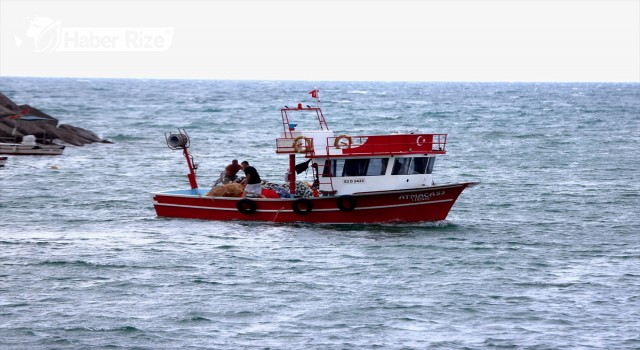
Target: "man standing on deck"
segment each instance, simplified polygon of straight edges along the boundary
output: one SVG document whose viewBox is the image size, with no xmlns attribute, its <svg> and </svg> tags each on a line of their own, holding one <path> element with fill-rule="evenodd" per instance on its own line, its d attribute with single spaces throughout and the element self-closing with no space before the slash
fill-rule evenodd
<svg viewBox="0 0 640 350">
<path fill-rule="evenodd" d="M 224 171 L 224 175 L 222 179 L 222 183 L 225 184 L 232 182 L 233 182 L 237 179 L 236 175 L 238 171 L 242 169 L 242 166 L 239 164 L 237 159 L 233 159 L 231 164 L 230 164 L 226 166 Z"/>
<path fill-rule="evenodd" d="M 246 177 L 241 183 L 241 184 L 245 186 L 245 191 L 243 196 L 246 198 L 247 194 L 254 195 L 258 197 L 265 198 L 261 193 L 262 192 L 261 179 L 256 169 L 249 165 L 248 161 L 242 161 L 241 165 Z"/>
</svg>

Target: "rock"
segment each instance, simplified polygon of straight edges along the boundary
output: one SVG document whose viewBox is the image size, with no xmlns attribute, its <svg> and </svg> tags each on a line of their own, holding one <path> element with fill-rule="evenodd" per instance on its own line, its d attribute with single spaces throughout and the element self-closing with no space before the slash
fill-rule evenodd
<svg viewBox="0 0 640 350">
<path fill-rule="evenodd" d="M 1 142 L 3 137 L 11 138 L 15 137 L 12 134 L 14 129 L 13 126 L 8 125 L 2 123 L 2 119 L 0 119 L 0 140 Z M 25 136 L 16 130 L 15 135 L 20 137 Z"/>
<path fill-rule="evenodd" d="M 0 105 L 0 116 L 11 115 L 15 114 L 12 109 L 9 109 L 3 105 Z"/>
<path fill-rule="evenodd" d="M 0 104 L 3 108 L 11 111 L 15 111 L 19 110 L 18 106 L 12 101 L 4 95 L 5 94 L 0 93 Z"/>
<path fill-rule="evenodd" d="M 11 142 L 21 142 L 23 136 L 29 135 L 33 135 L 40 140 L 44 139 L 47 142 L 58 139 L 65 143 L 78 146 L 95 142 L 110 143 L 112 141 L 104 140 L 91 131 L 78 127 L 66 124 L 60 124 L 56 118 L 50 116 L 36 108 L 26 105 L 17 105 L 2 93 L 0 93 L 0 141 Z M 43 118 L 42 120 L 29 121 L 11 117 L 16 115 L 25 116 L 33 116 Z"/>
</svg>

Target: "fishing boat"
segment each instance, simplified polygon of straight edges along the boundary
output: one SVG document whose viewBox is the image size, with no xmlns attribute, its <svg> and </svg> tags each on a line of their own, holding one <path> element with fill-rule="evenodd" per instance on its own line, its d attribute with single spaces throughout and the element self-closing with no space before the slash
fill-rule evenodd
<svg viewBox="0 0 640 350">
<path fill-rule="evenodd" d="M 37 143 L 34 135 L 25 135 L 20 143 L 0 142 L 0 154 L 17 155 L 62 155 L 66 146 L 50 143 Z"/>
<path fill-rule="evenodd" d="M 414 132 L 379 135 L 356 136 L 345 134 L 336 135 L 330 130 L 319 103 L 318 89 L 309 93 L 316 99 L 316 107 L 299 104 L 291 108 L 286 106 L 281 109 L 282 131 L 275 143 L 275 154 L 289 156 L 286 176 L 289 192 L 276 198 L 259 198 L 211 196 L 208 188 L 202 189 L 198 187 L 195 162 L 189 153 L 190 139 L 184 128 L 164 136 L 169 148 L 182 151 L 187 163 L 190 188 L 170 190 L 152 193 L 154 207 L 158 217 L 216 220 L 231 220 L 344 224 L 357 223 L 408 222 L 440 221 L 445 219 L 461 192 L 475 183 L 434 184 L 433 173 L 436 157 L 446 154 L 447 135 Z M 312 172 L 313 183 L 298 182 L 295 175 L 310 168 Z M 298 130 L 296 121 L 306 121 L 313 120 L 316 129 Z M 296 165 L 296 156 L 303 157 L 304 161 Z M 299 187 L 309 187 L 304 191 Z"/>
</svg>

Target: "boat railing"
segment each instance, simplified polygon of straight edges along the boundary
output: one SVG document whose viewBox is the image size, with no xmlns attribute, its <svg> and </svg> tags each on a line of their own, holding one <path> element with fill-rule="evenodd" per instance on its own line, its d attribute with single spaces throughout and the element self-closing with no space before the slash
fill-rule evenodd
<svg viewBox="0 0 640 350">
<path fill-rule="evenodd" d="M 314 155 L 315 153 L 313 138 L 305 137 L 302 136 L 294 138 L 276 138 L 276 153 L 281 154 L 293 154 L 295 153 L 309 155 Z"/>
<path fill-rule="evenodd" d="M 292 123 L 289 117 L 289 112 L 310 112 L 315 115 L 318 125 L 319 130 L 329 131 L 329 128 L 322 112 L 319 107 L 311 107 L 307 105 L 306 108 L 302 106 L 299 102 L 296 108 L 290 108 L 288 107 L 281 109 L 282 122 L 284 135 L 287 135 L 292 138 L 295 130 L 297 123 Z"/>
<path fill-rule="evenodd" d="M 12 136 L 8 137 L 4 136 L 6 137 L 0 137 L 0 143 L 18 143 L 18 144 L 22 142 L 23 138 L 22 136 Z M 37 143 L 44 144 L 53 144 L 52 139 L 48 139 L 43 137 L 36 137 L 35 140 Z"/>
<path fill-rule="evenodd" d="M 342 135 L 327 138 L 326 149 L 326 155 L 331 156 L 387 155 L 402 154 L 445 154 L 447 134 L 392 134 L 390 135 L 356 136 Z M 301 136 L 294 138 L 276 138 L 276 153 L 281 154 L 292 154 L 296 153 L 308 156 L 319 155 L 316 151 L 314 147 L 313 139 Z"/>
<path fill-rule="evenodd" d="M 447 134 L 392 134 L 390 135 L 358 136 L 341 135 L 336 137 L 331 137 L 327 138 L 327 154 L 335 156 L 340 155 L 350 156 L 380 154 L 378 155 L 409 154 L 446 154 L 446 142 Z"/>
</svg>

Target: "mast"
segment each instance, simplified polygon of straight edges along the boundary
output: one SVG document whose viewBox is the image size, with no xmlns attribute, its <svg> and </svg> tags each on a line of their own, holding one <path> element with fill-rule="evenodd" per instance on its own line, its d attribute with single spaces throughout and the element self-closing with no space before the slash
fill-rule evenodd
<svg viewBox="0 0 640 350">
<path fill-rule="evenodd" d="M 190 145 L 190 141 L 188 136 L 185 130 L 178 129 L 178 133 L 170 133 L 168 136 L 165 134 L 166 141 L 169 148 L 173 150 L 182 149 L 185 158 L 189 169 L 189 174 L 187 174 L 188 179 L 192 190 L 196 190 L 198 188 L 195 171 L 197 169 L 197 165 L 193 161 L 193 157 L 189 154 L 188 149 Z"/>
<path fill-rule="evenodd" d="M 189 170 L 189 174 L 187 174 L 188 179 L 192 190 L 196 190 L 198 187 L 196 179 L 195 169 L 194 165 L 192 161 L 192 157 L 188 154 L 188 150 L 186 147 L 183 149 L 183 153 L 186 159 Z"/>
<path fill-rule="evenodd" d="M 288 173 L 289 179 L 290 195 L 293 199 L 296 193 L 296 178 L 295 159 L 295 155 L 296 154 L 292 153 L 289 156 L 289 175 Z"/>
</svg>

